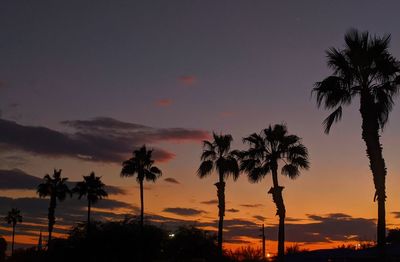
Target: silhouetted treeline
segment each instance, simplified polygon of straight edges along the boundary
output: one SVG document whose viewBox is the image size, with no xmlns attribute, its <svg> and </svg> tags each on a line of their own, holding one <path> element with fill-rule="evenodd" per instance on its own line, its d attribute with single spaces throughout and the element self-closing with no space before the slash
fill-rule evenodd
<svg viewBox="0 0 400 262">
<path fill-rule="evenodd" d="M 69 262 L 74 261 L 102 261 L 106 262 L 131 261 L 140 261 L 140 256 L 143 256 L 142 261 L 222 261 L 217 258 L 218 252 L 216 236 L 194 227 L 181 227 L 172 233 L 161 228 L 151 225 L 143 225 L 143 235 L 141 235 L 140 223 L 134 221 L 127 220 L 119 222 L 108 222 L 104 223 L 96 222 L 91 223 L 90 235 L 87 235 L 87 224 L 80 224 L 72 229 L 66 239 L 53 239 L 47 251 L 38 251 L 34 248 L 16 250 L 13 256 L 8 259 L 8 261 L 28 262 L 45 261 Z M 226 261 L 233 261 L 226 257 Z"/>
</svg>

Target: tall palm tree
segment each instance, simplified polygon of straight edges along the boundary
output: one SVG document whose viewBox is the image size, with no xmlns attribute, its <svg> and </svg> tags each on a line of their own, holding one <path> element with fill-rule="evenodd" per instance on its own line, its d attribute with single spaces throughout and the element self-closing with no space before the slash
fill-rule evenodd
<svg viewBox="0 0 400 262">
<path fill-rule="evenodd" d="M 87 232 L 89 235 L 90 229 L 91 206 L 108 195 L 105 189 L 105 184 L 101 181 L 101 177 L 97 177 L 93 171 L 89 176 L 83 176 L 83 181 L 77 183 L 75 187 L 73 188 L 72 192 L 78 194 L 78 200 L 85 196 L 88 202 L 87 215 Z"/>
<path fill-rule="evenodd" d="M 56 221 L 55 216 L 55 210 L 57 205 L 57 201 L 61 202 L 65 200 L 67 196 L 71 194 L 71 193 L 66 183 L 68 179 L 61 177 L 61 169 L 59 170 L 54 169 L 53 175 L 46 174 L 43 179 L 43 183 L 39 184 L 37 188 L 37 192 L 41 198 L 50 197 L 50 201 L 48 211 L 48 245 L 52 238 L 52 232 Z"/>
<path fill-rule="evenodd" d="M 140 212 L 140 224 L 141 230 L 143 230 L 144 210 L 144 201 L 143 186 L 144 180 L 154 182 L 162 175 L 162 171 L 158 167 L 154 166 L 153 167 L 154 161 L 152 158 L 152 154 L 153 150 L 148 150 L 144 144 L 140 149 L 133 151 L 133 157 L 123 162 L 122 167 L 123 165 L 120 175 L 123 177 L 130 177 L 136 175 L 136 179 L 139 184 L 140 188 L 141 214 Z"/>
<path fill-rule="evenodd" d="M 286 126 L 282 124 L 278 124 L 262 130 L 260 134 L 253 133 L 249 136 L 244 138 L 243 142 L 249 144 L 249 149 L 241 153 L 241 162 L 240 169 L 247 173 L 250 182 L 260 182 L 267 174 L 271 173 L 273 185 L 268 192 L 272 197 L 277 209 L 277 214 L 279 218 L 278 245 L 278 260 L 283 262 L 285 236 L 284 227 L 286 211 L 282 194 L 284 187 L 280 186 L 278 182 L 278 174 L 279 164 L 283 165 L 281 169 L 281 174 L 293 179 L 297 178 L 300 174 L 300 169 L 309 169 L 308 149 L 301 143 L 301 139 L 295 135 L 289 135 Z"/>
<path fill-rule="evenodd" d="M 386 167 L 382 152 L 382 146 L 380 142 L 380 132 L 387 122 L 394 103 L 393 98 L 399 91 L 400 81 L 400 62 L 390 54 L 388 50 L 391 35 L 386 35 L 382 37 L 372 36 L 367 32 L 362 32 L 352 29 L 345 34 L 345 49 L 330 48 L 327 52 L 327 64 L 333 71 L 332 75 L 315 84 L 313 91 L 316 95 L 317 105 L 326 109 L 335 109 L 324 121 L 325 133 L 329 133 L 332 124 L 340 120 L 342 116 L 342 107 L 350 104 L 357 97 L 360 102 L 360 112 L 362 120 L 362 138 L 366 145 L 366 151 L 373 177 L 375 189 L 374 201 L 378 201 L 377 243 L 379 247 L 383 247 L 386 241 L 385 206 L 386 193 L 385 187 Z"/>
<path fill-rule="evenodd" d="M 209 175 L 215 170 L 219 178 L 218 182 L 214 184 L 217 188 L 219 214 L 218 233 L 218 245 L 219 255 L 222 255 L 223 229 L 223 224 L 225 212 L 225 179 L 231 175 L 236 182 L 240 172 L 237 157 L 237 150 L 231 150 L 231 144 L 233 140 L 232 136 L 228 134 L 226 135 L 218 135 L 213 132 L 213 141 L 203 141 L 203 151 L 201 157 L 201 163 L 197 173 L 200 178 L 203 178 Z"/>
<path fill-rule="evenodd" d="M 21 223 L 22 221 L 22 215 L 20 214 L 20 210 L 15 208 L 12 208 L 8 213 L 5 219 L 7 223 L 12 225 L 12 246 L 11 253 L 12 255 L 14 251 L 15 235 L 15 231 L 17 223 Z"/>
</svg>

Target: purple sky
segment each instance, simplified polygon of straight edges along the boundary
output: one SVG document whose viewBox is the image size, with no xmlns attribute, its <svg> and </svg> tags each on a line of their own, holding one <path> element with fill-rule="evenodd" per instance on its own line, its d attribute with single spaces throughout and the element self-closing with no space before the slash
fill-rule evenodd
<svg viewBox="0 0 400 262">
<path fill-rule="evenodd" d="M 310 151 L 312 168 L 296 181 L 281 180 L 286 187 L 288 207 L 289 216 L 306 218 L 310 214 L 323 215 L 342 212 L 356 217 L 375 218 L 372 181 L 362 141 L 357 103 L 345 110 L 342 122 L 334 126 L 329 136 L 324 135 L 321 123 L 328 112 L 317 110 L 310 93 L 314 83 L 329 74 L 324 51 L 330 47 L 342 47 L 344 33 L 351 27 L 377 34 L 392 33 L 391 53 L 400 59 L 399 1 L 186 1 L 12 1 L 0 3 L 0 110 L 2 119 L 14 121 L 16 125 L 45 127 L 76 142 L 87 141 L 80 136 L 81 129 L 65 125 L 61 121 L 91 120 L 98 117 L 106 117 L 148 128 L 135 142 L 145 142 L 174 155 L 173 160 L 160 164 L 166 176 L 176 179 L 181 184 L 154 186 L 160 195 L 169 194 L 168 200 L 177 202 L 176 206 L 171 206 L 153 196 L 149 196 L 147 205 L 152 212 L 160 212 L 169 208 L 195 208 L 198 203 L 214 198 L 213 178 L 200 181 L 195 175 L 201 150 L 200 141 L 206 131 L 229 132 L 236 138 L 235 146 L 243 148 L 240 142 L 242 137 L 274 123 L 286 122 L 290 131 L 303 138 Z M 65 170 L 66 175 L 76 180 L 94 170 L 103 176 L 106 182 L 115 185 L 127 185 L 128 181 L 118 178 L 120 165 L 84 161 L 62 154 L 54 158 L 47 154 L 18 147 L 2 147 L 0 168 L 5 169 L 20 168 L 30 174 L 41 177 L 56 167 Z M 396 106 L 383 136 L 384 152 L 389 171 L 388 184 L 388 213 L 399 211 L 400 195 L 398 191 L 400 166 L 399 161 L 400 106 Z M 259 185 L 251 185 L 243 178 L 227 190 L 230 208 L 237 208 L 242 204 L 257 201 L 265 204 L 264 213 L 238 212 L 235 217 L 248 218 L 258 215 L 274 218 L 274 208 L 270 200 L 265 197 L 265 187 L 270 184 L 269 177 Z M 164 138 L 165 132 L 171 128 L 182 128 L 190 136 L 182 140 L 181 133 L 172 132 L 175 139 Z M 209 206 L 207 216 L 200 212 L 199 220 L 216 215 L 216 206 Z M 102 140 L 125 130 L 102 130 Z M 187 197 L 174 196 L 171 186 L 180 186 Z M 127 145 L 110 140 L 118 145 L 114 153 L 130 149 L 129 140 Z M 120 198 L 138 204 L 137 191 L 132 191 L 136 195 Z M 397 224 L 397 220 L 389 214 L 389 224 Z M 68 154 L 77 153 L 72 148 Z"/>
</svg>

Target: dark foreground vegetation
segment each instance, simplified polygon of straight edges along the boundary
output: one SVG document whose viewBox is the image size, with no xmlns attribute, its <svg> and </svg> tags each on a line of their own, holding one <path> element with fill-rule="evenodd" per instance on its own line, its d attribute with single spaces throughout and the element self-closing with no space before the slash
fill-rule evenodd
<svg viewBox="0 0 400 262">
<path fill-rule="evenodd" d="M 153 261 L 157 262 L 178 261 L 184 262 L 211 261 L 231 262 L 236 261 L 276 261 L 276 258 L 263 258 L 262 250 L 249 247 L 244 247 L 234 251 L 224 251 L 222 258 L 219 254 L 216 235 L 194 227 L 181 227 L 172 232 L 152 225 L 144 225 L 142 230 L 140 222 L 128 219 L 118 222 L 92 222 L 89 236 L 86 222 L 73 228 L 66 239 L 53 239 L 47 248 L 33 247 L 26 249 L 18 249 L 14 251 L 13 255 L 5 259 L 6 242 L 0 242 L 0 261 L 17 262 L 46 262 L 55 261 L 60 262 L 83 261 L 87 262 L 96 261 L 118 262 L 127 261 Z M 289 262 L 294 261 L 400 261 L 400 230 L 390 230 L 388 237 L 389 243 L 386 248 L 386 259 L 381 258 L 377 248 L 370 245 L 358 247 L 344 246 L 334 249 L 309 251 L 303 250 L 297 245 L 290 247 L 286 250 L 285 261 Z"/>
<path fill-rule="evenodd" d="M 217 261 L 217 246 L 215 236 L 204 231 L 193 227 L 182 227 L 173 232 L 173 233 L 158 227 L 150 225 L 144 225 L 142 230 L 139 222 L 126 220 L 121 222 L 91 223 L 90 235 L 87 234 L 86 224 L 79 225 L 72 229 L 66 239 L 53 239 L 46 250 L 41 250 L 36 247 L 24 249 L 15 250 L 14 254 L 6 261 L 25 261 L 29 262 L 44 261 L 56 261 L 60 262 L 83 261 L 105 261 L 109 262 L 118 261 Z"/>
</svg>

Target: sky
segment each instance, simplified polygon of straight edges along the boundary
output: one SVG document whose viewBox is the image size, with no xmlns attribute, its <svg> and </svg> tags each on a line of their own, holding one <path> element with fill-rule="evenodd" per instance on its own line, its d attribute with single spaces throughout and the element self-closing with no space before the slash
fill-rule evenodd
<svg viewBox="0 0 400 262">
<path fill-rule="evenodd" d="M 311 95 L 312 86 L 332 72 L 327 68 L 325 51 L 331 47 L 342 48 L 346 31 L 353 27 L 379 35 L 392 34 L 390 52 L 400 59 L 399 1 L 351 1 L 106 1 L 7 1 L 0 2 L 0 134 L 0 204 L 3 215 L 12 207 L 19 207 L 26 218 L 16 242 L 21 246 L 36 243 L 39 230 L 46 231 L 47 199 L 37 199 L 34 189 L 40 178 L 58 168 L 73 182 L 94 171 L 113 191 L 107 200 L 100 202 L 94 217 L 98 219 L 119 219 L 126 213 L 138 215 L 139 193 L 135 178 L 120 178 L 121 161 L 130 157 L 132 150 L 144 144 L 153 149 L 157 165 L 164 174 L 155 184 L 146 183 L 145 198 L 145 212 L 150 222 L 169 225 L 192 224 L 215 231 L 217 218 L 215 174 L 201 180 L 195 175 L 200 162 L 202 140 L 210 138 L 212 132 L 233 134 L 233 148 L 246 149 L 241 142 L 243 137 L 273 124 L 286 123 L 290 133 L 301 136 L 310 153 L 311 168 L 295 180 L 279 177 L 283 187 L 288 219 L 286 236 L 289 244 L 299 243 L 302 247 L 312 249 L 375 239 L 376 208 L 372 178 L 361 137 L 361 123 L 357 101 L 345 109 L 342 121 L 334 126 L 329 135 L 324 135 L 322 123 L 328 112 L 316 108 L 315 100 Z M 225 236 L 227 249 L 242 245 L 260 246 L 259 229 L 263 222 L 266 226 L 268 245 L 274 253 L 277 219 L 272 199 L 267 193 L 272 181 L 270 175 L 258 184 L 251 184 L 243 174 L 236 182 L 228 179 L 226 190 L 227 205 Z M 388 170 L 387 183 L 387 222 L 389 229 L 398 226 L 400 215 L 400 169 L 399 156 L 400 107 L 396 105 L 381 138 Z M 61 237 L 69 225 L 85 219 L 85 203 L 77 200 L 68 200 L 57 207 L 57 231 Z M 9 240 L 9 226 L 2 224 L 0 232 Z"/>
</svg>

